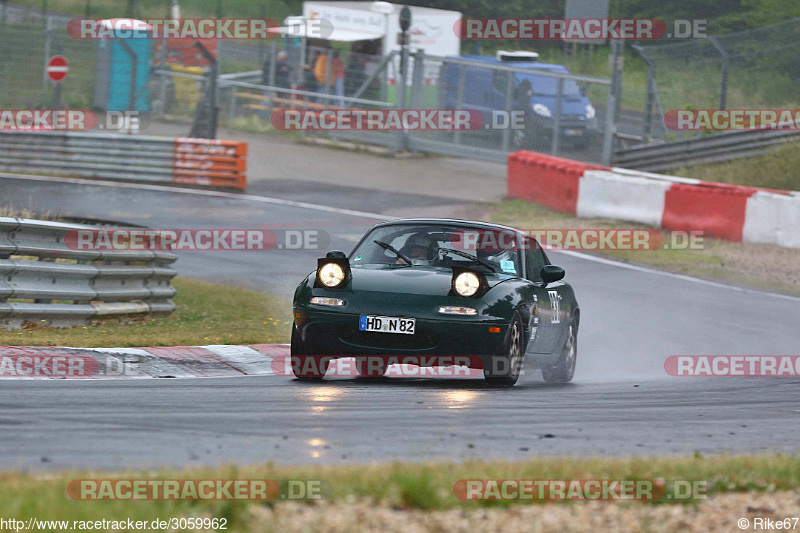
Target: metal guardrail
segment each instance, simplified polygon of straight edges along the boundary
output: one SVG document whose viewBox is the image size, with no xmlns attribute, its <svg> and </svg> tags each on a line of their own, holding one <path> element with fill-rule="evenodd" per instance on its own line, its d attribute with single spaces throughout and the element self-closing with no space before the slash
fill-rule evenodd
<svg viewBox="0 0 800 533">
<path fill-rule="evenodd" d="M 20 327 L 27 322 L 52 326 L 81 325 L 94 318 L 134 315 L 168 315 L 176 308 L 171 298 L 177 293 L 169 282 L 177 273 L 169 266 L 177 259 L 173 254 L 161 251 L 143 250 L 96 251 L 75 249 L 65 242 L 68 232 L 78 230 L 96 230 L 98 227 L 11 217 L 0 217 L 0 327 Z"/>
<path fill-rule="evenodd" d="M 780 144 L 791 142 L 800 142 L 800 130 L 746 130 L 728 131 L 676 141 L 641 145 L 616 151 L 612 160 L 614 166 L 649 171 L 660 171 L 706 163 L 722 162 L 761 154 Z"/>
<path fill-rule="evenodd" d="M 246 166 L 247 144 L 241 142 L 209 139 L 175 138 L 78 132 L 34 131 L 0 131 L 0 170 L 15 172 L 33 172 L 55 175 L 78 176 L 113 180 L 178 183 L 244 189 L 246 185 Z"/>
</svg>

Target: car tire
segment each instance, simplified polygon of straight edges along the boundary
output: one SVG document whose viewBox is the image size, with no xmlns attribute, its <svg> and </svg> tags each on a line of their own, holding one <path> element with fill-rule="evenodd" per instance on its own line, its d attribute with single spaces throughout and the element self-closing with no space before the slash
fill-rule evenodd
<svg viewBox="0 0 800 533">
<path fill-rule="evenodd" d="M 542 368 L 542 375 L 544 380 L 549 383 L 569 383 L 573 378 L 575 370 L 577 357 L 577 344 L 578 322 L 574 318 L 569 327 L 568 335 L 561 355 L 558 361 L 553 365 Z"/>
<path fill-rule="evenodd" d="M 489 363 L 490 368 L 484 368 L 484 376 L 488 385 L 494 387 L 511 387 L 517 382 L 520 375 L 524 358 L 524 333 L 521 319 L 516 313 L 510 324 L 502 355 L 493 356 Z"/>
<path fill-rule="evenodd" d="M 327 371 L 331 358 L 315 356 L 306 343 L 302 341 L 297 328 L 294 324 L 292 328 L 290 353 L 291 355 L 291 365 L 294 375 L 301 380 L 317 380 L 322 379 Z"/>
<path fill-rule="evenodd" d="M 377 364 L 373 361 L 367 358 L 356 358 L 356 370 L 360 377 L 377 378 L 384 376 L 388 368 L 388 366 L 384 360 L 380 360 Z"/>
</svg>

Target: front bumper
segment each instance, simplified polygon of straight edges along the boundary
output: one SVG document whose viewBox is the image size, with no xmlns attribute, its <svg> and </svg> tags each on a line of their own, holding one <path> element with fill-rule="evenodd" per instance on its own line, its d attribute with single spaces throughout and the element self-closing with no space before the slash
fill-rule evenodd
<svg viewBox="0 0 800 533">
<path fill-rule="evenodd" d="M 359 330 L 360 314 L 356 314 L 305 309 L 295 309 L 298 331 L 303 342 L 316 353 L 339 356 L 369 355 L 404 356 L 474 356 L 482 361 L 493 355 L 501 353 L 508 324 L 497 320 L 479 320 L 469 317 L 448 318 L 444 316 L 440 319 L 409 317 L 416 319 L 415 333 L 411 335 L 395 333 L 367 332 Z M 489 327 L 499 331 L 490 333 Z"/>
</svg>

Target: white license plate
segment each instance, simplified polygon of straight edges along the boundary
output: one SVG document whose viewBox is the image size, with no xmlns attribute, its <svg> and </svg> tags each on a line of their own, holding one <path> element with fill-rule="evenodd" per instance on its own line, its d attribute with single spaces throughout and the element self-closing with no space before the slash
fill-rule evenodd
<svg viewBox="0 0 800 533">
<path fill-rule="evenodd" d="M 362 331 L 391 333 L 414 334 L 415 324 L 415 319 L 411 318 L 388 317 L 382 316 L 371 316 L 363 315 L 360 317 L 359 328 Z"/>
</svg>

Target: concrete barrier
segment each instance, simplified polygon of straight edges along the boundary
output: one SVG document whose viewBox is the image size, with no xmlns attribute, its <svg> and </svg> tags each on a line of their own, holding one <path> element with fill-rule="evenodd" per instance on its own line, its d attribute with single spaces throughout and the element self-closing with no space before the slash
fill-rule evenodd
<svg viewBox="0 0 800 533">
<path fill-rule="evenodd" d="M 800 192 L 779 191 L 703 181 L 693 179 L 618 168 L 608 168 L 525 151 L 508 154 L 508 195 L 582 217 L 606 218 L 631 221 L 669 230 L 704 231 L 729 241 L 775 244 L 786 247 L 800 247 Z"/>
</svg>

